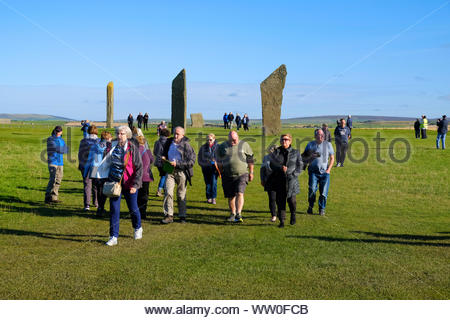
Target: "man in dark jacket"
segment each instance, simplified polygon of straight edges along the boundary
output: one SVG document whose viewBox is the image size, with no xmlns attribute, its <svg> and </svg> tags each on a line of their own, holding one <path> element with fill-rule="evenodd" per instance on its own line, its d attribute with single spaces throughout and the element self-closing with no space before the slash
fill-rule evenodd
<svg viewBox="0 0 450 320">
<path fill-rule="evenodd" d="M 156 141 L 154 145 L 153 154 L 155 159 L 155 163 L 154 163 L 158 170 L 159 171 L 160 179 L 158 186 L 158 190 L 156 194 L 157 197 L 162 197 L 166 179 L 166 174 L 163 169 L 163 162 L 162 158 L 164 150 L 164 146 L 167 140 L 167 139 L 170 135 L 170 133 L 168 129 L 162 129 L 159 134 L 160 138 Z"/>
<path fill-rule="evenodd" d="M 445 149 L 445 143 L 446 135 L 448 131 L 448 120 L 446 119 L 446 115 L 444 115 L 443 114 L 442 119 L 438 119 L 437 123 L 438 129 L 436 144 L 437 149 L 439 149 L 439 142 L 441 139 L 442 143 L 442 149 Z"/>
<path fill-rule="evenodd" d="M 193 175 L 193 168 L 196 159 L 196 155 L 192 147 L 189 143 L 189 139 L 183 135 L 185 134 L 184 128 L 180 127 L 176 127 L 174 131 L 174 137 L 167 140 L 164 146 L 162 161 L 166 162 L 165 167 L 169 166 L 169 169 L 166 175 L 166 181 L 164 201 L 164 218 L 161 222 L 164 224 L 168 224 L 173 222 L 173 196 L 175 184 L 177 184 L 177 198 L 180 222 L 185 224 L 186 220 L 186 197 L 187 181 L 191 186 L 191 179 Z"/>
<path fill-rule="evenodd" d="M 233 124 L 234 116 L 232 112 L 231 111 L 228 115 L 228 129 L 232 129 Z"/>
<path fill-rule="evenodd" d="M 416 139 L 420 139 L 420 120 L 421 119 L 417 118 L 414 124 L 415 136 Z"/>
<path fill-rule="evenodd" d="M 346 153 L 348 149 L 348 141 L 351 137 L 351 133 L 350 129 L 346 126 L 346 122 L 344 118 L 340 119 L 340 125 L 335 128 L 334 134 L 335 138 L 336 148 L 337 167 L 343 167 L 346 156 Z"/>
</svg>

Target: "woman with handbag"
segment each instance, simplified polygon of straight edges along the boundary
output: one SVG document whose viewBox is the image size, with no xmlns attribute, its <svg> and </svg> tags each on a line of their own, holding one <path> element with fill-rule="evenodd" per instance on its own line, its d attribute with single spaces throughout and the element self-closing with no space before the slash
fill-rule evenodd
<svg viewBox="0 0 450 320">
<path fill-rule="evenodd" d="M 112 185 L 118 195 L 110 197 L 110 238 L 105 245 L 112 246 L 117 245 L 119 233 L 120 213 L 120 206 L 122 195 L 124 196 L 131 215 L 132 225 L 134 229 L 134 240 L 142 239 L 142 234 L 141 217 L 137 202 L 137 191 L 142 185 L 142 159 L 138 147 L 131 141 L 132 133 L 129 127 L 125 126 L 121 126 L 116 129 L 117 143 L 113 148 L 111 152 L 111 163 L 109 173 L 108 181 L 104 186 L 104 193 L 108 194 Z"/>
</svg>

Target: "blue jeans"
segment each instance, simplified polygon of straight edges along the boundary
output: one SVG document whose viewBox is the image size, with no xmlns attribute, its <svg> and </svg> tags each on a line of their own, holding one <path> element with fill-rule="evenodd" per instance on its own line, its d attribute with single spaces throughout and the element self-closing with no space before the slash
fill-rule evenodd
<svg viewBox="0 0 450 320">
<path fill-rule="evenodd" d="M 216 171 L 215 167 L 202 167 L 202 169 L 204 180 L 206 187 L 206 198 L 209 199 L 213 199 L 217 198 L 217 177 L 218 175 Z"/>
<path fill-rule="evenodd" d="M 160 177 L 159 186 L 158 184 L 158 189 L 164 189 L 166 180 L 166 175 L 164 175 Z"/>
<path fill-rule="evenodd" d="M 439 142 L 441 139 L 442 143 L 442 149 L 445 149 L 445 145 L 446 133 L 443 134 L 438 132 L 437 134 L 436 145 L 437 149 L 439 149 Z"/>
<path fill-rule="evenodd" d="M 316 192 L 318 188 L 320 194 L 318 203 L 319 205 L 319 210 L 325 209 L 326 205 L 329 186 L 330 177 L 331 176 L 327 173 L 320 174 L 322 173 L 309 172 L 309 182 L 308 187 L 309 185 L 308 195 L 309 207 L 313 208 L 316 198 Z"/>
<path fill-rule="evenodd" d="M 110 236 L 119 237 L 120 210 L 120 206 L 122 195 L 124 196 L 130 213 L 131 215 L 132 225 L 135 230 L 141 227 L 141 217 L 137 202 L 138 191 L 133 194 L 130 194 L 129 190 L 122 189 L 122 194 L 118 197 L 110 197 Z"/>
</svg>

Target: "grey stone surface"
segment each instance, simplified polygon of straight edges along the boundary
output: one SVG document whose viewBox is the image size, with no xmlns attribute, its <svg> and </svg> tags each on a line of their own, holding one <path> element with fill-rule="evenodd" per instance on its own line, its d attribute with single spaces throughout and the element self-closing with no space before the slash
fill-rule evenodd
<svg viewBox="0 0 450 320">
<path fill-rule="evenodd" d="M 109 82 L 107 86 L 107 111 L 106 124 L 106 128 L 111 128 L 113 127 L 114 117 L 114 87 L 113 82 Z"/>
<path fill-rule="evenodd" d="M 204 125 L 204 120 L 202 114 L 203 113 L 192 113 L 190 114 L 191 122 L 191 126 L 194 128 L 202 128 Z"/>
<path fill-rule="evenodd" d="M 172 83 L 172 106 L 171 123 L 172 129 L 178 126 L 180 126 L 186 129 L 186 112 L 187 108 L 186 99 L 186 80 L 185 69 L 183 69 L 174 79 Z"/>
<path fill-rule="evenodd" d="M 11 124 L 11 119 L 7 119 L 1 118 L 0 120 L 0 124 Z"/>
<path fill-rule="evenodd" d="M 287 73 L 286 66 L 283 64 L 260 84 L 262 105 L 262 115 L 263 135 L 266 136 L 278 135 L 281 131 L 281 109 L 283 94 L 283 90 L 285 86 L 285 82 Z"/>
</svg>

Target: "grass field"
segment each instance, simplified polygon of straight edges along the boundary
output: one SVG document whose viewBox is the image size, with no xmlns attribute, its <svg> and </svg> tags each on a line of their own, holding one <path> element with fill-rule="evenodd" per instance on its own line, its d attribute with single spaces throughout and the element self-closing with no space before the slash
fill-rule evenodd
<svg viewBox="0 0 450 320">
<path fill-rule="evenodd" d="M 44 205 L 44 194 L 48 179 L 47 164 L 40 159 L 51 129 L 36 124 L 33 128 L 3 125 L 0 129 L 0 156 L 2 160 L 0 175 L 0 299 L 450 299 L 450 189 L 448 181 L 450 152 L 434 149 L 436 132 L 430 132 L 428 140 L 415 140 L 411 130 L 354 130 L 353 135 L 368 141 L 365 149 L 362 142 L 355 142 L 351 154 L 359 159 L 367 152 L 368 159 L 361 163 L 347 161 L 345 168 L 333 168 L 326 217 L 307 215 L 307 172 L 300 175 L 301 192 L 298 196 L 298 223 L 280 230 L 270 222 L 266 196 L 259 182 L 259 167 L 262 156 L 262 141 L 256 129 L 240 137 L 249 140 L 257 159 L 256 178 L 247 188 L 243 224 L 233 226 L 223 221 L 228 216 L 227 205 L 220 186 L 217 206 L 205 204 L 204 186 L 200 168 L 196 164 L 193 186 L 188 188 L 188 224 L 175 223 L 167 226 L 159 224 L 162 214 L 162 199 L 154 197 L 156 186 L 151 184 L 150 219 L 143 221 L 144 237 L 139 241 L 133 241 L 131 222 L 125 215 L 126 206 L 123 200 L 119 245 L 111 248 L 102 245 L 108 238 L 109 220 L 96 218 L 94 214 L 82 212 L 82 182 L 76 163 L 65 159 L 64 178 L 60 191 L 63 203 L 56 206 Z M 312 137 L 312 129 L 289 129 L 303 149 Z M 398 163 L 392 160 L 404 158 L 408 152 L 403 142 L 396 142 L 390 156 L 389 144 L 396 138 L 405 138 L 411 146 L 409 161 Z M 81 130 L 74 128 L 70 159 L 76 159 Z M 194 140 L 200 129 L 189 129 L 187 136 Z M 378 131 L 383 139 L 377 152 L 375 140 Z M 222 129 L 210 129 L 223 139 L 227 133 Z M 152 145 L 156 138 L 153 132 L 147 136 Z M 194 148 L 198 150 L 198 142 L 193 141 Z M 67 142 L 67 129 L 63 135 Z"/>
</svg>

